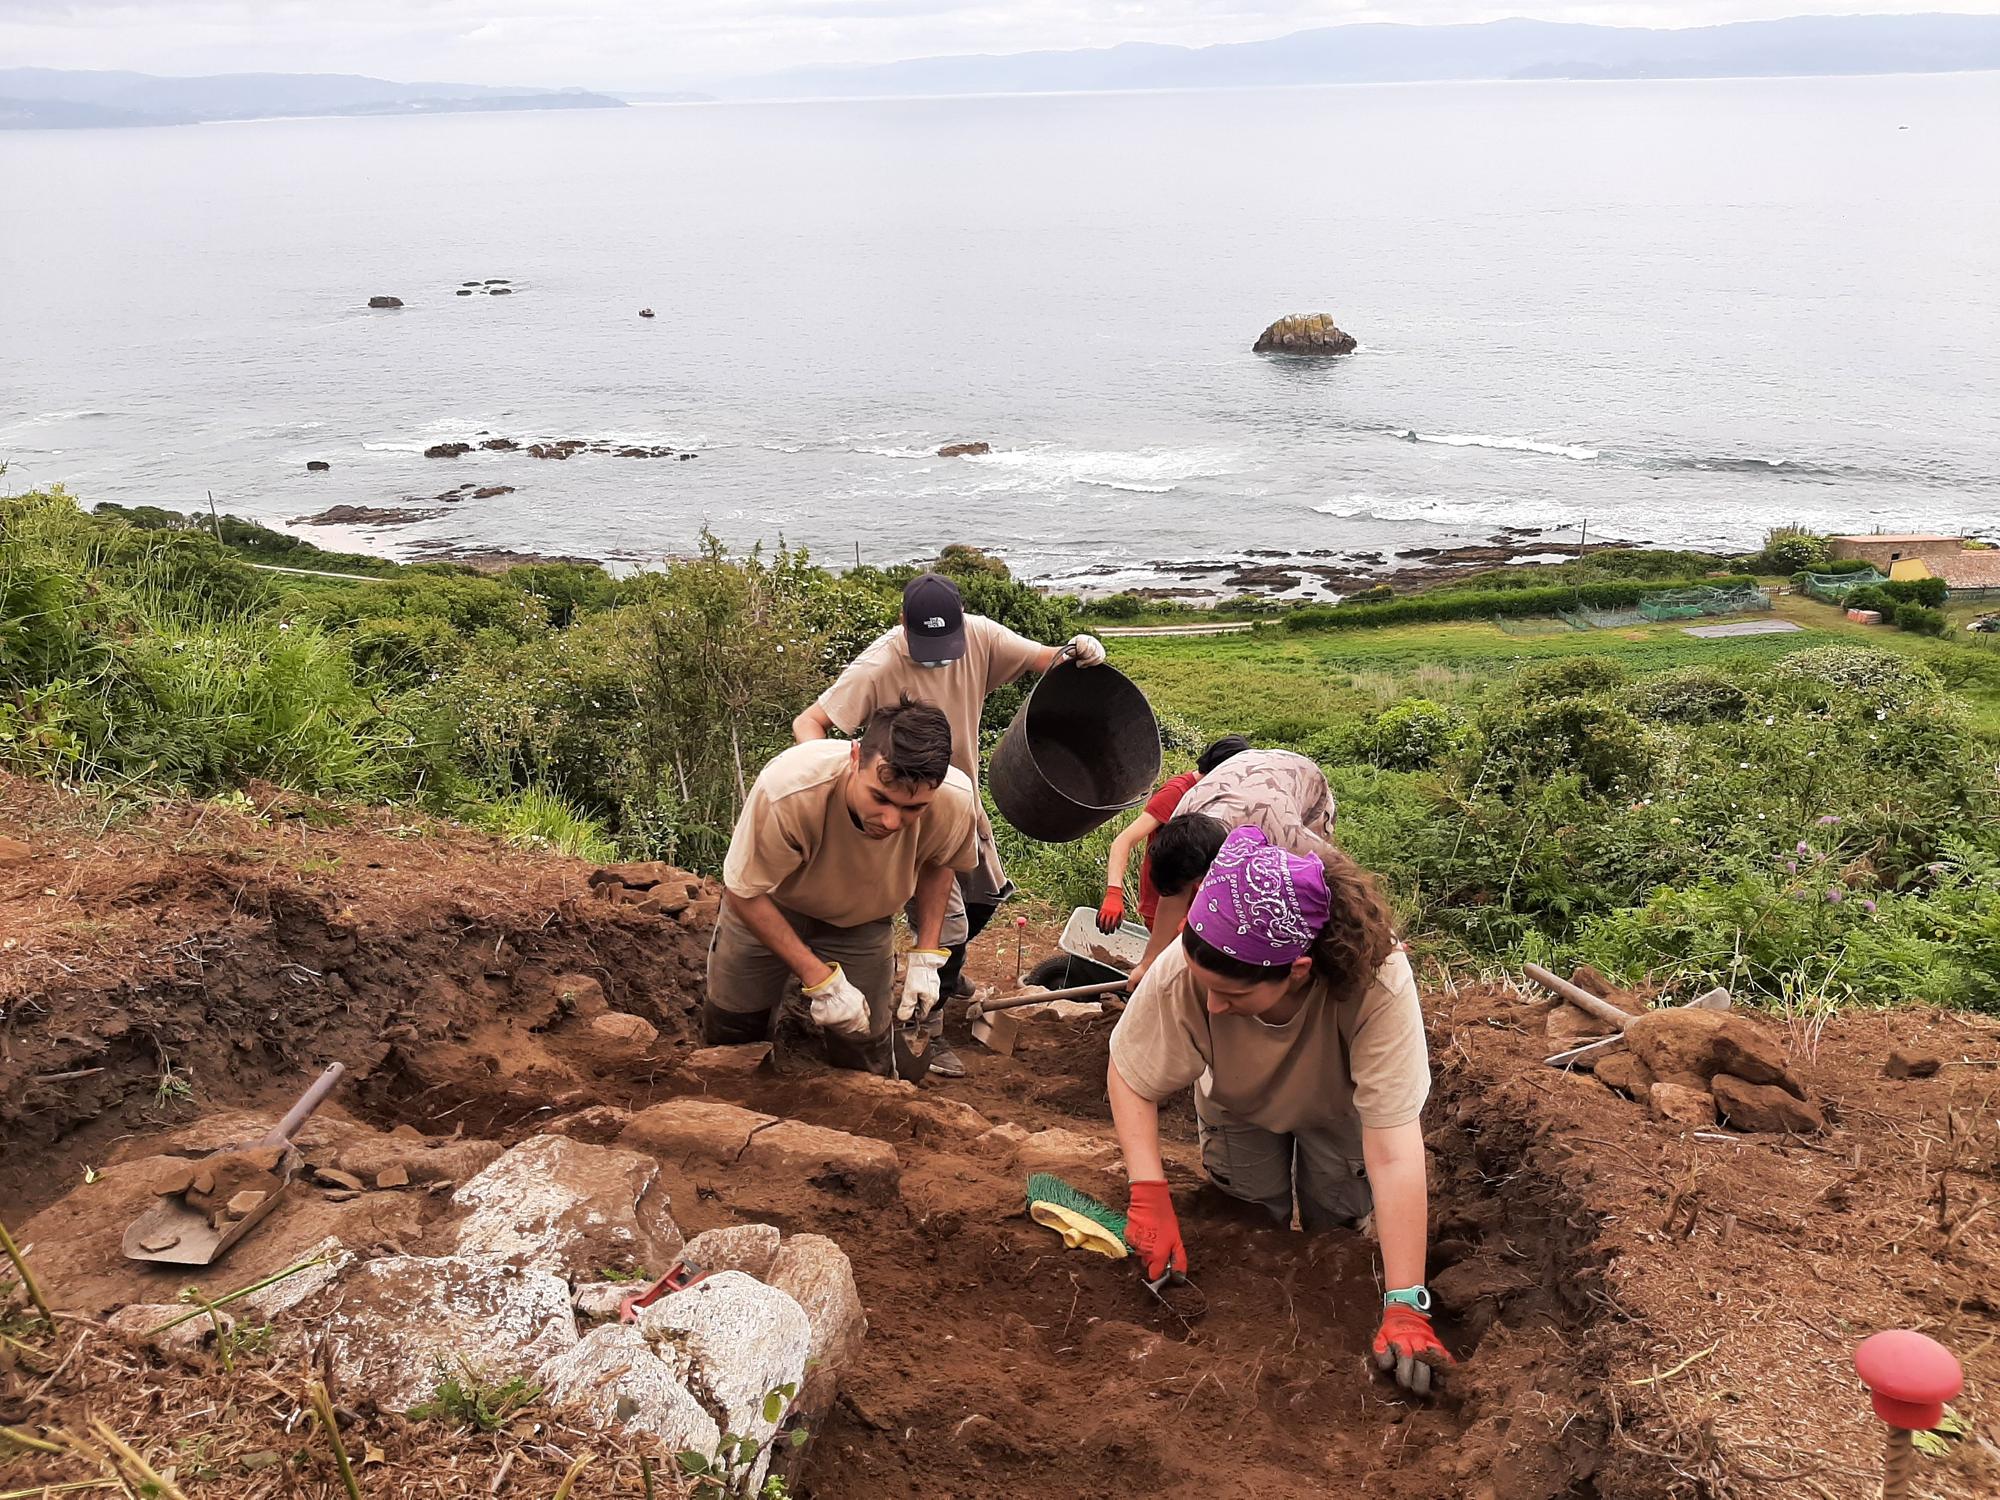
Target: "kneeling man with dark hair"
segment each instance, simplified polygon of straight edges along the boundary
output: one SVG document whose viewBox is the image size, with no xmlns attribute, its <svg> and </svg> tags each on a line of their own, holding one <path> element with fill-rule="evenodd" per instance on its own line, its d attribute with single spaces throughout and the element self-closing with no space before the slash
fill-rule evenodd
<svg viewBox="0 0 2000 1500">
<path fill-rule="evenodd" d="M 703 1034 L 709 1045 L 763 1040 L 773 1011 L 795 987 L 826 1037 L 829 1060 L 840 1066 L 890 1073 L 892 1016 L 928 1012 L 940 995 L 936 963 L 912 961 L 900 1001 L 893 998 L 893 918 L 912 898 L 916 945 L 926 958 L 935 953 L 955 877 L 973 868 L 977 857 L 977 799 L 969 779 L 951 764 L 952 734 L 944 713 L 927 703 L 907 699 L 874 713 L 856 742 L 814 741 L 785 749 L 759 773 L 739 817 L 724 866 L 725 897 L 708 958 Z"/>
</svg>

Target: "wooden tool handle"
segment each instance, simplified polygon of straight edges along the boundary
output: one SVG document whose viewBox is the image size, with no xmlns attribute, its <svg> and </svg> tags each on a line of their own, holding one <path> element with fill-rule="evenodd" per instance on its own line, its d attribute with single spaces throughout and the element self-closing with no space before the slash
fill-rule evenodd
<svg viewBox="0 0 2000 1500">
<path fill-rule="evenodd" d="M 288 1144 L 293 1136 L 325 1100 L 346 1072 L 343 1063 L 335 1062 L 330 1064 L 294 1105 L 261 1144 L 278 1145 Z"/>
<path fill-rule="evenodd" d="M 1601 998 L 1533 963 L 1523 965 L 1524 975 L 1536 983 L 1550 990 L 1574 1006 L 1622 1031 L 1635 1017 Z"/>
<path fill-rule="evenodd" d="M 1129 980 L 1122 979 L 1062 989 L 1030 993 L 989 1002 L 979 1007 L 979 1014 L 984 1015 L 1053 1001 L 1105 995 L 1128 988 Z"/>
</svg>

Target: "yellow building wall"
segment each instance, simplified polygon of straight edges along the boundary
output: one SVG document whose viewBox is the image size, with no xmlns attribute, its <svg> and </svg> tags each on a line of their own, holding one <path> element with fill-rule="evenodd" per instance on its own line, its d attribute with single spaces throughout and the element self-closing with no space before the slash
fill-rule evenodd
<svg viewBox="0 0 2000 1500">
<path fill-rule="evenodd" d="M 1920 558 L 1905 558 L 1893 562 L 1889 570 L 1889 577 L 1895 581 L 1910 581 L 1919 580 L 1933 576 L 1931 568 Z"/>
</svg>

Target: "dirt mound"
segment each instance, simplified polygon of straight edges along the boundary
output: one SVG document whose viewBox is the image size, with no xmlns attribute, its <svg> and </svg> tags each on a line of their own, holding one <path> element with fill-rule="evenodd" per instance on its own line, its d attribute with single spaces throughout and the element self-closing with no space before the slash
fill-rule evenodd
<svg viewBox="0 0 2000 1500">
<path fill-rule="evenodd" d="M 593 979 L 618 1010 L 644 1017 L 670 1044 L 684 1035 L 705 958 L 707 926 L 588 898 L 590 865 L 501 846 L 483 836 L 409 814 L 341 809 L 269 791 L 240 806 L 169 804 L 150 810 L 94 802 L 0 774 L 0 817 L 31 854 L 0 868 L 0 1199 L 33 1207 L 59 1193 L 118 1136 L 170 1127 L 206 1110 L 286 1103 L 335 1057 L 370 1091 L 393 1092 L 407 1083 L 455 1091 L 454 1104 L 474 1111 L 482 1089 L 508 1100 L 510 1075 L 525 1074 L 559 1090 L 584 1087 L 585 1070 L 561 1057 L 575 978 Z M 712 918 L 713 904 L 699 901 L 679 915 Z"/>
<path fill-rule="evenodd" d="M 752 1222 L 833 1240 L 851 1257 L 870 1331 L 791 1483 L 812 1500 L 908 1494 L 1235 1497 L 1369 1493 L 1394 1500 L 1873 1496 L 1881 1437 L 1846 1363 L 1854 1339 L 1880 1326 L 1922 1327 L 1966 1359 L 1972 1434 L 1923 1473 L 1923 1492 L 1965 1500 L 1996 1492 L 1995 1428 L 1977 1400 L 2000 1373 L 2000 1146 L 1994 1069 L 1955 1064 L 2000 1056 L 2000 1026 L 1908 1013 L 1774 1035 L 1830 1128 L 1812 1140 L 1678 1129 L 1586 1074 L 1550 1069 L 1538 1013 L 1507 989 L 1445 987 L 1432 998 L 1433 1281 L 1447 1343 L 1465 1359 L 1437 1401 L 1413 1403 L 1363 1368 L 1380 1301 L 1373 1246 L 1352 1234 L 1292 1235 L 1200 1184 L 1193 1118 L 1184 1101 L 1163 1113 L 1168 1163 L 1205 1312 L 1162 1304 L 1123 1265 L 1069 1250 L 1022 1214 L 1025 1171 L 1046 1166 L 1115 1201 L 1120 1190 L 1102 1084 L 1111 1018 L 1029 1021 L 1013 1057 L 987 1054 L 950 1023 L 972 1076 L 923 1088 L 690 1041 L 709 903 L 679 878 L 632 867 L 610 897 L 581 863 L 502 849 L 458 829 L 274 803 L 264 815 L 176 806 L 121 820 L 43 789 L 1 783 L 0 808 L 34 857 L 0 869 L 5 1171 L 8 1203 L 47 1204 L 97 1171 L 96 1212 L 74 1195 L 36 1225 L 53 1298 L 88 1312 L 171 1297 L 113 1260 L 116 1228 L 162 1154 L 243 1140 L 248 1106 L 270 1112 L 335 1054 L 360 1074 L 301 1140 L 309 1162 L 330 1170 L 200 1283 L 211 1292 L 238 1285 L 302 1241 L 334 1234 L 365 1257 L 399 1255 L 438 1230 L 449 1193 L 506 1147 L 536 1134 L 647 1152 L 686 1235 Z M 0 1373 L 0 1418 L 42 1424 L 89 1406 L 164 1463 L 198 1437 L 204 1400 L 216 1493 L 273 1492 L 242 1465 L 268 1449 L 322 1488 L 334 1480 L 325 1454 L 268 1389 L 121 1353 L 82 1352 L 53 1380 L 60 1347 L 28 1386 Z M 347 1442 L 381 1451 L 367 1492 L 410 1493 L 447 1469 L 478 1491 L 511 1452 L 517 1493 L 551 1492 L 568 1456 L 601 1451 L 576 1496 L 640 1493 L 636 1459 L 616 1444 L 529 1421 L 441 1448 L 434 1424 L 358 1414 Z M 972 975 L 1011 988 L 1012 934 L 978 945 Z M 1894 1046 L 1954 1063 L 1924 1079 L 1880 1076 Z M 26 1485 L 50 1476 L 0 1457 L 0 1478 Z"/>
</svg>

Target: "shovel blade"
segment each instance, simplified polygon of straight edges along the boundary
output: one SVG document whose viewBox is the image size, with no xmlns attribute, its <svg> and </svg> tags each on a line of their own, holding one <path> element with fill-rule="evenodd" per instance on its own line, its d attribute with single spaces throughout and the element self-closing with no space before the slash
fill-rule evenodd
<svg viewBox="0 0 2000 1500">
<path fill-rule="evenodd" d="M 998 1055 L 1011 1057 L 1016 1049 L 1020 1033 L 1020 1023 L 1012 1017 L 1002 1013 L 981 1016 L 972 1024 L 972 1037 Z"/>
<path fill-rule="evenodd" d="M 178 1197 L 162 1197 L 127 1227 L 120 1246 L 127 1259 L 185 1266 L 205 1266 L 216 1262 L 277 1205 L 291 1184 L 288 1176 L 244 1217 L 218 1228 L 210 1224 L 207 1214 L 190 1207 Z"/>
</svg>

